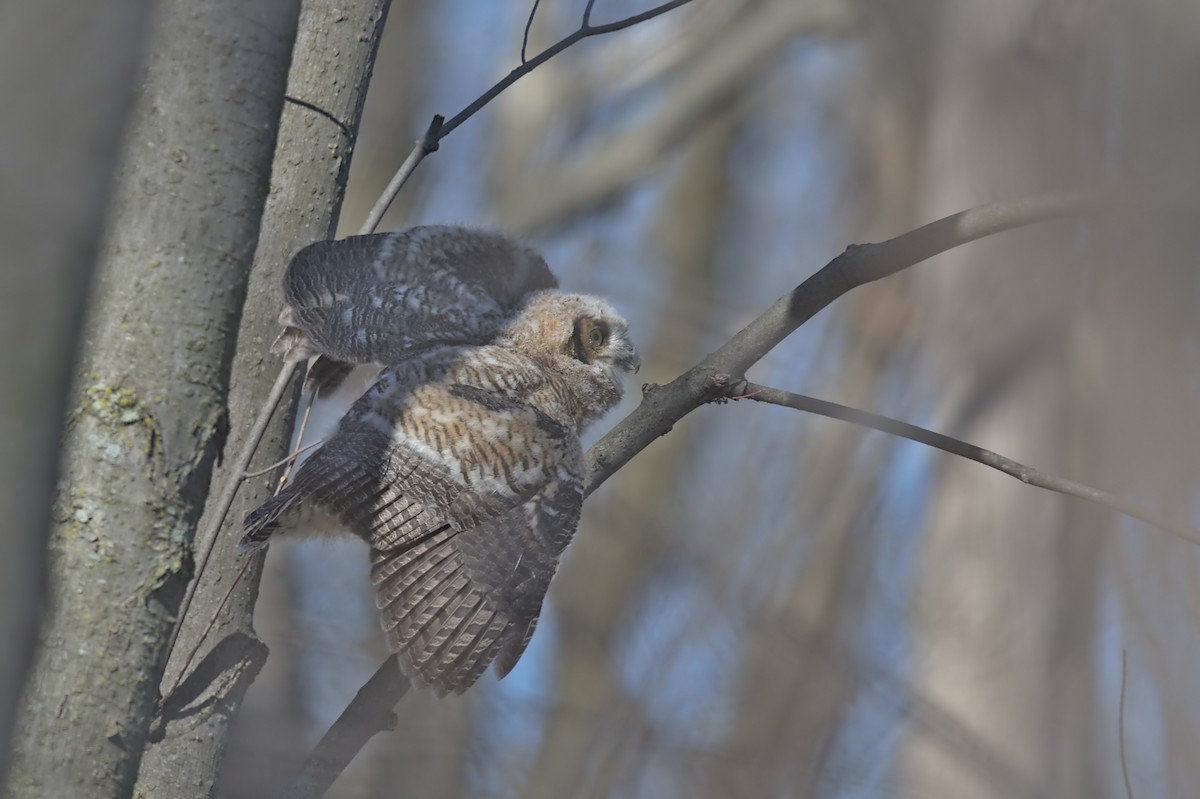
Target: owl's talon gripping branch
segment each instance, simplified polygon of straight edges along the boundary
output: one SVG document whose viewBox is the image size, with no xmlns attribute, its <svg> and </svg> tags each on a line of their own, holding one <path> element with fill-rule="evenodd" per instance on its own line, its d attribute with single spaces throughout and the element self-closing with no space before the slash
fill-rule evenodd
<svg viewBox="0 0 1200 799">
<path fill-rule="evenodd" d="M 578 439 L 582 431 L 620 401 L 619 372 L 635 372 L 640 364 L 623 319 L 601 299 L 556 291 L 557 282 L 537 252 L 498 234 L 451 227 L 429 227 L 314 244 L 293 258 L 284 279 L 288 344 L 332 363 L 324 372 L 343 379 L 353 364 L 380 364 L 380 375 L 341 420 L 336 432 L 301 465 L 284 490 L 246 516 L 242 550 L 260 548 L 273 535 L 308 527 L 324 532 L 347 531 L 368 542 L 382 626 L 406 676 L 441 693 L 465 691 L 494 660 L 501 677 L 515 665 L 532 636 L 549 583 L 578 523 L 588 471 Z"/>
</svg>

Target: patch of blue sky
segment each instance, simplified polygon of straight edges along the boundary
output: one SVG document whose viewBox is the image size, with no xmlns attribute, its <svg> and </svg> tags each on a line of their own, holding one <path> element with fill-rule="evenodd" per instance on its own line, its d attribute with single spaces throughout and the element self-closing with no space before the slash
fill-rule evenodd
<svg viewBox="0 0 1200 799">
<path fill-rule="evenodd" d="M 1195 663 L 1200 660 L 1200 629 L 1195 620 L 1196 604 L 1185 599 L 1194 595 L 1195 576 L 1200 569 L 1200 556 L 1194 548 L 1167 538 L 1137 520 L 1119 517 L 1114 557 L 1118 579 L 1108 581 L 1101 593 L 1094 650 L 1097 702 L 1104 712 L 1097 714 L 1108 752 L 1119 753 L 1121 660 L 1123 649 L 1127 656 L 1124 739 L 1130 779 L 1136 794 L 1157 796 L 1178 795 L 1178 787 L 1189 783 L 1195 767 L 1173 755 L 1192 748 L 1199 732 L 1195 721 L 1200 698 L 1195 690 Z M 1121 785 L 1123 777 L 1112 762 L 1108 770 L 1113 785 Z"/>
<path fill-rule="evenodd" d="M 1100 707 L 1106 708 L 1097 724 L 1104 724 L 1104 738 L 1111 742 L 1106 748 L 1113 756 L 1105 760 L 1108 781 L 1114 788 L 1113 795 L 1120 794 L 1124 779 L 1120 757 L 1120 743 L 1116 736 L 1124 734 L 1125 767 L 1137 796 L 1164 796 L 1179 795 L 1170 790 L 1172 770 L 1187 769 L 1191 767 L 1171 762 L 1166 737 L 1168 718 L 1181 714 L 1168 712 L 1163 703 L 1176 701 L 1173 697 L 1163 694 L 1161 685 L 1156 684 L 1156 678 L 1136 649 L 1128 652 L 1125 684 L 1123 733 L 1120 722 L 1121 682 L 1121 650 L 1116 647 L 1097 653 L 1097 689 L 1107 696 L 1099 697 Z M 1177 742 L 1175 749 L 1181 748 Z"/>
<path fill-rule="evenodd" d="M 557 696 L 554 684 L 554 664 L 557 651 L 558 621 L 551 602 L 546 601 L 537 629 L 524 655 L 507 677 L 497 682 L 490 671 L 476 688 L 482 702 L 473 727 L 475 748 L 481 755 L 470 759 L 471 770 L 468 776 L 474 796 L 508 796 L 512 793 L 504 789 L 513 784 L 515 775 L 524 774 L 532 764 L 541 746 L 548 712 L 553 712 Z"/>
<path fill-rule="evenodd" d="M 650 585 L 628 627 L 618 655 L 619 670 L 629 695 L 635 697 L 651 729 L 651 740 L 665 748 L 703 748 L 717 744 L 732 722 L 736 689 L 736 669 L 739 659 L 739 638 L 728 608 L 720 607 L 708 587 L 695 572 L 681 568 L 664 573 Z"/>
<path fill-rule="evenodd" d="M 729 167 L 739 212 L 727 222 L 749 241 L 774 241 L 757 259 L 753 270 L 764 282 L 762 299 L 774 299 L 820 268 L 844 246 L 836 223 L 833 187 L 842 184 L 844 165 L 836 130 L 829 124 L 821 105 L 839 85 L 838 70 L 844 67 L 847 54 L 843 48 L 825 46 L 801 39 L 784 52 L 783 63 L 758 90 L 763 100 L 755 108 L 756 124 L 743 129 Z M 745 289 L 736 283 L 737 273 L 730 274 L 735 287 Z"/>
<path fill-rule="evenodd" d="M 494 84 L 519 56 L 520 36 L 510 4 L 477 2 L 473 0 L 449 0 L 437 6 L 431 21 L 430 39 L 444 45 L 443 51 L 430 53 L 431 69 L 419 76 L 413 76 L 427 83 L 415 117 L 422 129 L 412 132 L 414 140 L 435 113 L 451 118 Z M 491 147 L 490 130 L 494 106 L 490 104 L 453 132 L 442 144 L 442 149 L 422 163 L 424 196 L 418 206 L 419 216 L 404 223 L 484 224 L 487 211 L 486 194 L 481 189 L 484 178 L 481 169 L 488 159 Z"/>
<path fill-rule="evenodd" d="M 382 637 L 370 585 L 366 548 L 359 542 L 351 540 L 314 539 L 279 544 L 282 551 L 274 554 L 286 557 L 293 582 L 296 625 L 300 632 L 297 669 L 301 686 L 300 701 L 312 723 L 311 736 L 318 738 L 340 714 L 361 686 L 378 669 L 379 648 L 370 645 Z"/>
<path fill-rule="evenodd" d="M 579 218 L 569 229 L 537 238 L 537 242 L 565 291 L 592 294 L 606 298 L 630 324 L 632 338 L 643 346 L 655 338 L 658 325 L 662 323 L 665 308 L 668 320 L 673 318 L 672 302 L 663 302 L 667 284 L 657 252 L 645 244 L 651 237 L 651 229 L 661 204 L 664 188 L 662 181 L 643 181 L 635 184 L 615 202 Z M 630 388 L 648 379 L 644 372 L 626 382 Z"/>
<path fill-rule="evenodd" d="M 853 697 L 838 729 L 822 780 L 822 795 L 845 797 L 870 797 L 888 795 L 887 785 L 896 744 L 907 721 L 902 686 L 907 682 L 908 626 L 908 597 L 913 584 L 919 531 L 924 528 L 937 453 L 915 442 L 901 441 L 890 449 L 876 523 L 879 527 L 874 575 L 870 583 L 872 595 L 862 602 L 863 616 L 850 652 L 861 687 Z"/>
<path fill-rule="evenodd" d="M 636 770 L 629 778 L 627 784 L 618 787 L 621 792 L 613 794 L 633 799 L 667 799 L 695 794 L 696 786 L 689 784 L 687 777 L 687 769 L 673 759 L 670 752 L 665 752 L 654 742 L 655 746 L 642 749 L 639 755 L 641 759 Z"/>
</svg>

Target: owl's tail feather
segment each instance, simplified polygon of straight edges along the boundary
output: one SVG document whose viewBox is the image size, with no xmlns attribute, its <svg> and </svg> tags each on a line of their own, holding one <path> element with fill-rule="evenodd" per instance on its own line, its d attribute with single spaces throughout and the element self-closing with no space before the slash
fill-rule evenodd
<svg viewBox="0 0 1200 799">
<path fill-rule="evenodd" d="M 372 577 L 376 587 L 382 625 L 404 673 L 417 684 L 429 686 L 440 694 L 461 693 L 474 683 L 502 649 L 504 635 L 510 626 L 508 619 L 496 611 L 490 601 L 470 584 L 457 553 L 450 545 L 445 530 L 397 550 L 373 553 Z"/>
</svg>

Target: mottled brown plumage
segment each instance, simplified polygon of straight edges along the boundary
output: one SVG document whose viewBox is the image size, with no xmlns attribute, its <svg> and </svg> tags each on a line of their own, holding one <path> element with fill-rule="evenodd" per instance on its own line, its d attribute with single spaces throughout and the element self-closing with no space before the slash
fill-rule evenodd
<svg viewBox="0 0 1200 799">
<path fill-rule="evenodd" d="M 544 290 L 524 296 L 517 313 L 476 344 L 410 343 L 343 418 L 335 434 L 309 458 L 282 492 L 247 516 L 243 547 L 262 547 L 271 534 L 302 524 L 319 514 L 329 516 L 371 545 L 372 573 L 383 627 L 406 675 L 443 693 L 465 690 L 494 661 L 501 677 L 514 666 L 531 638 L 549 583 L 578 523 L 586 474 L 578 435 L 617 402 L 621 395 L 617 372 L 636 370 L 638 361 L 624 322 L 604 301 Z M 326 348 L 320 352 L 343 358 L 349 351 Z M 412 341 L 419 341 L 419 330 L 409 328 Z"/>
</svg>

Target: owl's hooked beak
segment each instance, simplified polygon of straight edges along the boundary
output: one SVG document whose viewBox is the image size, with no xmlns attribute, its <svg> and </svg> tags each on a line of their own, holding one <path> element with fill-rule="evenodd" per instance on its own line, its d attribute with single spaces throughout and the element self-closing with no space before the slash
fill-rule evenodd
<svg viewBox="0 0 1200 799">
<path fill-rule="evenodd" d="M 634 346 L 624 338 L 620 338 L 613 341 L 613 350 L 611 358 L 614 367 L 635 374 L 639 371 L 641 363 L 639 354 Z"/>
</svg>

